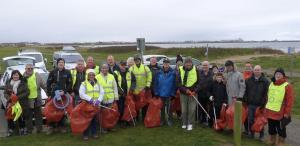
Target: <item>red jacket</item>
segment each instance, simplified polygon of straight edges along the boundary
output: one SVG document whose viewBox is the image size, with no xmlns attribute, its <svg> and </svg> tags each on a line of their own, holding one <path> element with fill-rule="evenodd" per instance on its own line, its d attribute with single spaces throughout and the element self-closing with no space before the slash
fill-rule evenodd
<svg viewBox="0 0 300 146">
<path fill-rule="evenodd" d="M 294 102 L 295 95 L 294 94 L 293 88 L 291 84 L 289 84 L 286 86 L 284 99 L 280 110 L 279 112 L 272 111 L 268 109 L 265 110 L 266 117 L 270 119 L 277 120 L 281 120 L 283 118 L 284 114 L 289 115 L 291 114 L 291 112 Z M 276 86 L 276 85 L 280 85 L 288 81 L 286 80 L 288 79 L 281 79 L 277 81 L 273 84 Z"/>
</svg>

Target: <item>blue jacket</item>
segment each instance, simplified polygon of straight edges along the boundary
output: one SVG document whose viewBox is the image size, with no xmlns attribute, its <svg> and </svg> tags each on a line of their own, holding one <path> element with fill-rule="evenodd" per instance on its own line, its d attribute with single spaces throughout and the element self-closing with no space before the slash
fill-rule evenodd
<svg viewBox="0 0 300 146">
<path fill-rule="evenodd" d="M 175 96 L 176 92 L 176 74 L 174 70 L 170 68 L 168 72 L 164 72 L 163 69 L 158 72 L 155 82 L 155 96 L 158 96 L 164 98 L 168 98 L 174 96 Z"/>
</svg>

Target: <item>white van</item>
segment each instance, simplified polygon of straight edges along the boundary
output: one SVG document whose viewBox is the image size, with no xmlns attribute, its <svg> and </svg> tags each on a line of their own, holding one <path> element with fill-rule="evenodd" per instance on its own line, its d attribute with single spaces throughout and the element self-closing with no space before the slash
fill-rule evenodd
<svg viewBox="0 0 300 146">
<path fill-rule="evenodd" d="M 35 67 L 41 68 L 42 69 L 46 69 L 46 65 L 45 64 L 47 63 L 47 59 L 45 58 L 44 60 L 43 54 L 41 52 L 35 51 L 33 48 L 32 50 L 30 49 L 26 50 L 28 49 L 24 50 L 20 50 L 18 53 L 18 56 L 27 56 L 34 57 L 35 59 Z"/>
</svg>

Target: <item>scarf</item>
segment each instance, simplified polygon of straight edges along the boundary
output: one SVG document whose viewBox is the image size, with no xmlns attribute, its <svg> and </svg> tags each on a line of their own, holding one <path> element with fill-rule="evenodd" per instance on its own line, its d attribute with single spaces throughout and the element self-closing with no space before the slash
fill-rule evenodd
<svg viewBox="0 0 300 146">
<path fill-rule="evenodd" d="M 13 91 L 16 95 L 17 93 L 17 89 L 21 81 L 21 80 L 16 81 L 12 80 L 11 79 L 10 84 L 13 88 Z"/>
</svg>

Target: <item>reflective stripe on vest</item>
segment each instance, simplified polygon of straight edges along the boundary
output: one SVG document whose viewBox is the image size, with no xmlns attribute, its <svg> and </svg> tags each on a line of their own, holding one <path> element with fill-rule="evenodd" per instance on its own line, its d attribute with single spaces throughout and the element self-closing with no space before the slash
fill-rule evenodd
<svg viewBox="0 0 300 146">
<path fill-rule="evenodd" d="M 37 92 L 36 73 L 33 73 L 27 80 L 28 90 L 29 88 L 30 93 L 28 97 L 28 98 L 33 99 L 37 98 L 38 94 Z"/>
<path fill-rule="evenodd" d="M 77 76 L 76 78 L 77 74 L 77 70 L 75 69 L 73 70 L 71 70 L 72 82 L 72 87 L 74 87 L 76 80 Z"/>
<path fill-rule="evenodd" d="M 134 75 L 136 79 L 136 86 L 134 92 L 136 94 L 138 94 L 141 90 L 147 86 L 147 84 L 151 85 L 151 80 L 148 81 L 147 79 L 149 74 L 151 74 L 151 72 L 147 72 L 146 67 L 145 65 L 141 64 L 139 68 L 135 65 L 130 68 L 130 73 L 131 71 Z"/>
<path fill-rule="evenodd" d="M 97 80 L 104 90 L 104 101 L 108 101 L 109 100 L 114 99 L 115 95 L 114 97 L 114 90 L 113 83 L 115 80 L 114 76 L 110 74 L 107 74 L 107 80 L 105 80 L 101 74 L 97 75 L 96 78 Z"/>
<path fill-rule="evenodd" d="M 98 82 L 93 86 L 91 85 L 89 81 L 85 80 L 87 81 L 83 82 L 86 89 L 86 94 L 91 97 L 91 98 L 95 100 L 99 98 L 100 94 L 99 95 L 100 91 L 100 84 Z"/>
<path fill-rule="evenodd" d="M 197 81 L 197 73 L 196 68 L 194 65 L 193 67 L 188 73 L 188 75 L 186 85 L 183 85 L 184 83 L 183 79 L 184 81 L 185 69 L 184 71 L 183 66 L 181 66 L 180 68 L 179 66 L 181 81 L 183 86 L 188 87 L 190 87 L 194 85 Z"/>
<path fill-rule="evenodd" d="M 114 72 L 117 76 L 118 84 L 120 87 L 121 89 L 122 87 L 122 77 L 119 71 L 114 71 Z M 127 72 L 126 75 L 126 79 L 128 91 L 129 91 L 129 89 L 131 85 L 131 77 L 130 72 Z"/>
<path fill-rule="evenodd" d="M 284 98 L 285 94 L 285 89 L 288 84 L 287 82 L 286 82 L 282 84 L 278 86 L 277 86 L 272 83 L 270 84 L 268 92 L 268 100 L 266 106 L 267 109 L 277 112 L 279 112 L 281 108 Z"/>
</svg>

